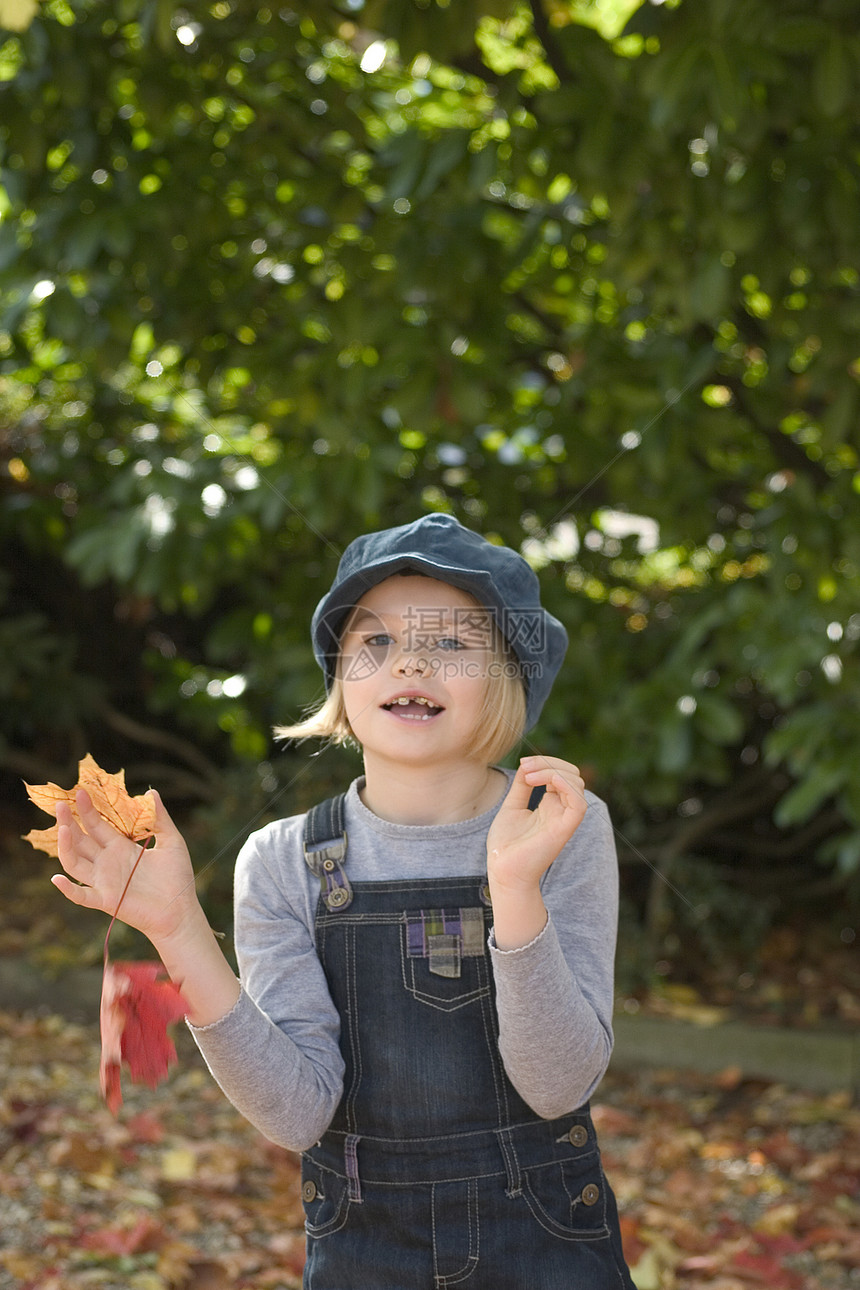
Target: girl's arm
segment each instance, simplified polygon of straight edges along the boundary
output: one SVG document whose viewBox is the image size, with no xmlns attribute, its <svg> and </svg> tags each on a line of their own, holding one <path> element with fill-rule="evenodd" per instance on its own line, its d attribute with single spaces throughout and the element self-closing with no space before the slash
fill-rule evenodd
<svg viewBox="0 0 860 1290">
<path fill-rule="evenodd" d="M 501 951 L 522 948 L 538 936 L 547 922 L 547 912 L 541 891 L 541 879 L 584 819 L 587 807 L 584 782 L 577 767 L 560 759 L 538 756 L 523 757 L 506 797 L 493 822 L 487 840 L 488 872 L 493 908 L 495 943 Z M 529 810 L 528 805 L 533 789 L 545 785 L 546 791 L 536 811 Z"/>
<path fill-rule="evenodd" d="M 586 798 L 577 769 L 556 758 L 527 758 L 523 762 L 499 815 L 509 807 L 508 820 L 495 821 L 488 840 L 488 859 L 495 925 L 491 945 L 500 1033 L 499 1046 L 507 1073 L 525 1101 L 541 1116 L 552 1119 L 577 1109 L 588 1100 L 604 1073 L 611 1054 L 614 959 L 617 924 L 617 867 L 613 831 L 604 804 L 590 794 Z M 537 812 L 528 813 L 530 784 L 547 782 L 548 790 Z M 554 849 L 569 828 L 570 832 L 553 855 Z"/>
<path fill-rule="evenodd" d="M 300 1152 L 314 1143 L 327 1128 L 342 1093 L 343 1064 L 338 1045 L 338 1021 L 307 926 L 290 912 L 265 864 L 257 864 L 259 845 L 252 840 L 240 860 L 241 887 L 250 868 L 256 871 L 256 885 L 238 901 L 237 922 L 248 945 L 243 968 L 252 993 L 242 987 L 222 953 L 197 898 L 188 850 L 156 793 L 156 844 L 145 851 L 122 900 L 121 919 L 147 935 L 188 1004 L 187 1019 L 212 1073 L 231 1103 L 271 1141 Z M 60 861 L 66 873 L 54 876 L 53 883 L 73 903 L 114 914 L 141 848 L 99 817 L 85 791 L 76 800 L 84 830 L 75 822 L 67 805 L 58 805 Z"/>
<path fill-rule="evenodd" d="M 231 1010 L 239 997 L 240 985 L 218 945 L 197 898 L 193 870 L 186 845 L 155 790 L 151 790 L 156 809 L 155 845 L 145 849 L 123 898 L 123 891 L 140 853 L 140 846 L 119 832 L 95 810 L 85 789 L 78 791 L 76 804 L 84 828 L 77 824 L 67 803 L 57 805 L 59 860 L 65 872 L 52 878 L 53 884 L 73 903 L 114 915 L 122 899 L 119 915 L 122 921 L 144 933 L 152 943 L 172 979 L 180 987 L 188 1007 L 188 1020 L 197 1025 L 209 1025 Z"/>
<path fill-rule="evenodd" d="M 310 877 L 302 852 L 303 815 L 273 823 L 248 838 L 236 862 L 234 940 L 243 988 L 237 1006 L 225 1017 L 209 1027 L 192 1027 L 192 1033 L 215 1079 L 235 1107 L 273 1142 L 300 1152 L 317 1142 L 327 1128 L 342 1095 L 344 1066 L 339 1044 L 340 1023 L 316 949 L 313 927 L 319 892 L 319 881 Z"/>
</svg>

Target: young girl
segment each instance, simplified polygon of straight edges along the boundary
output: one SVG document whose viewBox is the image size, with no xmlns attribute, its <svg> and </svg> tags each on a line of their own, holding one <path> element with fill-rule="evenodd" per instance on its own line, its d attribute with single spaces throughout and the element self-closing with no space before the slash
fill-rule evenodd
<svg viewBox="0 0 860 1290">
<path fill-rule="evenodd" d="M 623 1258 L 615 1200 L 603 1174 L 587 1103 L 609 1063 L 618 876 L 611 827 L 603 802 L 587 792 L 576 766 L 538 754 L 522 757 L 515 773 L 496 766 L 534 724 L 564 656 L 567 633 L 540 605 L 537 578 L 519 554 L 488 542 L 446 515 L 430 514 L 410 525 L 364 536 L 349 546 L 311 624 L 315 654 L 325 673 L 328 698 L 309 720 L 277 733 L 354 739 L 362 748 L 365 775 L 320 810 L 273 823 L 251 837 L 238 858 L 234 938 L 242 983 L 224 959 L 197 900 L 188 852 L 158 797 L 156 844 L 139 867 L 122 905 L 122 918 L 148 936 L 188 1003 L 188 1022 L 213 1075 L 235 1106 L 271 1141 L 302 1152 L 308 1252 L 304 1285 L 312 1290 L 426 1290 L 459 1285 L 488 1290 L 634 1290 Z M 77 803 L 86 832 L 59 806 L 60 890 L 73 902 L 113 913 L 138 849 L 95 813 L 84 792 Z"/>
</svg>

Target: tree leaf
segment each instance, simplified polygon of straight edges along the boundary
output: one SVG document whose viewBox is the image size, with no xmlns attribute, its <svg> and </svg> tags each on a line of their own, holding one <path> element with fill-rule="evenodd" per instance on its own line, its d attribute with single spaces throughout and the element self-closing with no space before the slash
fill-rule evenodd
<svg viewBox="0 0 860 1290">
<path fill-rule="evenodd" d="M 778 825 L 784 828 L 803 823 L 830 797 L 844 784 L 849 774 L 848 766 L 842 764 L 830 765 L 823 763 L 817 765 L 781 799 L 774 813 L 774 817 Z"/>
<path fill-rule="evenodd" d="M 846 111 L 851 100 L 853 75 L 851 60 L 844 48 L 843 40 L 836 36 L 831 36 L 825 49 L 817 55 L 813 68 L 812 86 L 814 98 L 823 116 L 834 118 Z"/>
<path fill-rule="evenodd" d="M 109 773 L 103 770 L 89 753 L 79 763 L 78 782 L 70 789 L 64 789 L 53 783 L 38 785 L 24 785 L 32 802 L 55 817 L 57 802 L 66 802 L 70 805 L 74 818 L 83 827 L 77 811 L 76 794 L 80 788 L 86 789 L 97 812 L 120 832 L 135 841 L 142 841 L 151 835 L 155 826 L 155 804 L 150 793 L 131 797 L 126 789 L 124 771 Z M 57 826 L 44 830 L 33 830 L 24 837 L 34 848 L 44 850 L 50 855 L 57 856 Z"/>
<path fill-rule="evenodd" d="M 167 978 L 160 962 L 118 962 L 105 964 L 100 1011 L 102 1046 L 100 1073 L 101 1090 L 109 1109 L 115 1116 L 122 1102 L 120 1075 L 122 1064 L 127 1067 L 132 1080 L 154 1088 L 167 1076 L 170 1063 L 176 1060 L 176 1049 L 167 1032 L 167 1026 L 183 1017 L 187 1009 L 178 986 Z"/>
<path fill-rule="evenodd" d="M 1 0 L 0 5 L 0 26 L 12 31 L 25 31 L 30 25 L 38 10 L 37 0 Z"/>
</svg>

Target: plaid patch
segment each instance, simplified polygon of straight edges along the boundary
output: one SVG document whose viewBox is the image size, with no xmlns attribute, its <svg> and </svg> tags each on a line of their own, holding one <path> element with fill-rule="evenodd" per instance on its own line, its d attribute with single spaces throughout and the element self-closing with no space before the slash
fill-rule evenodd
<svg viewBox="0 0 860 1290">
<path fill-rule="evenodd" d="M 444 977 L 453 978 L 459 978 L 461 974 L 461 956 L 460 937 L 455 935 L 441 934 L 428 936 L 428 947 L 429 969 L 431 973 Z"/>
<path fill-rule="evenodd" d="M 406 914 L 407 928 L 407 953 L 409 958 L 428 958 L 430 972 L 440 976 L 455 978 L 461 976 L 461 958 L 466 957 L 481 957 L 485 952 L 485 927 L 482 907 L 469 907 L 452 910 L 424 910 Z"/>
</svg>

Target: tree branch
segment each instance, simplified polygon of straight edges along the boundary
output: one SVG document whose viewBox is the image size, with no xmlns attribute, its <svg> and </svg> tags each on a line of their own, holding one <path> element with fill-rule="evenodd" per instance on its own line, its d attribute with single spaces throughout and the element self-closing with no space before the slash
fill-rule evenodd
<svg viewBox="0 0 860 1290">
<path fill-rule="evenodd" d="M 789 861 L 799 855 L 808 854 L 811 848 L 846 823 L 844 816 L 837 809 L 816 815 L 802 828 L 786 836 L 771 838 L 756 836 L 754 847 L 756 856 L 774 861 L 784 860 Z M 709 837 L 710 846 L 737 854 L 748 852 L 750 848 L 742 844 L 739 836 L 733 833 L 716 832 Z"/>
<path fill-rule="evenodd" d="M 721 381 L 728 386 L 738 406 L 753 425 L 755 429 L 768 443 L 775 457 L 779 463 L 797 474 L 806 475 L 818 489 L 823 489 L 832 483 L 832 479 L 821 465 L 811 460 L 799 445 L 790 437 L 774 427 L 764 424 L 757 415 L 750 399 L 747 387 L 736 377 L 723 377 Z"/>
<path fill-rule="evenodd" d="M 670 877 L 678 860 L 712 832 L 716 826 L 753 816 L 776 799 L 779 793 L 772 781 L 765 775 L 760 774 L 751 781 L 748 793 L 738 795 L 736 790 L 717 799 L 697 816 L 677 829 L 656 855 L 646 901 L 645 924 L 648 935 L 655 943 L 665 929 L 668 919 L 668 893 L 671 883 Z"/>
<path fill-rule="evenodd" d="M 167 731 L 144 725 L 113 708 L 105 703 L 100 709 L 100 715 L 108 725 L 120 734 L 142 745 L 161 749 L 174 754 L 200 775 L 210 788 L 217 787 L 221 780 L 220 772 L 193 744 Z"/>
<path fill-rule="evenodd" d="M 532 14 L 534 30 L 543 47 L 547 61 L 561 84 L 567 84 L 571 80 L 570 70 L 566 63 L 560 48 L 555 40 L 541 4 L 541 0 L 530 0 L 530 7 Z"/>
<path fill-rule="evenodd" d="M 157 785 L 162 796 L 168 799 L 181 798 L 195 800 L 214 805 L 223 800 L 225 792 L 223 779 L 216 783 L 175 764 L 156 762 L 136 762 L 128 764 L 125 768 L 128 778 L 133 782 Z"/>
</svg>

